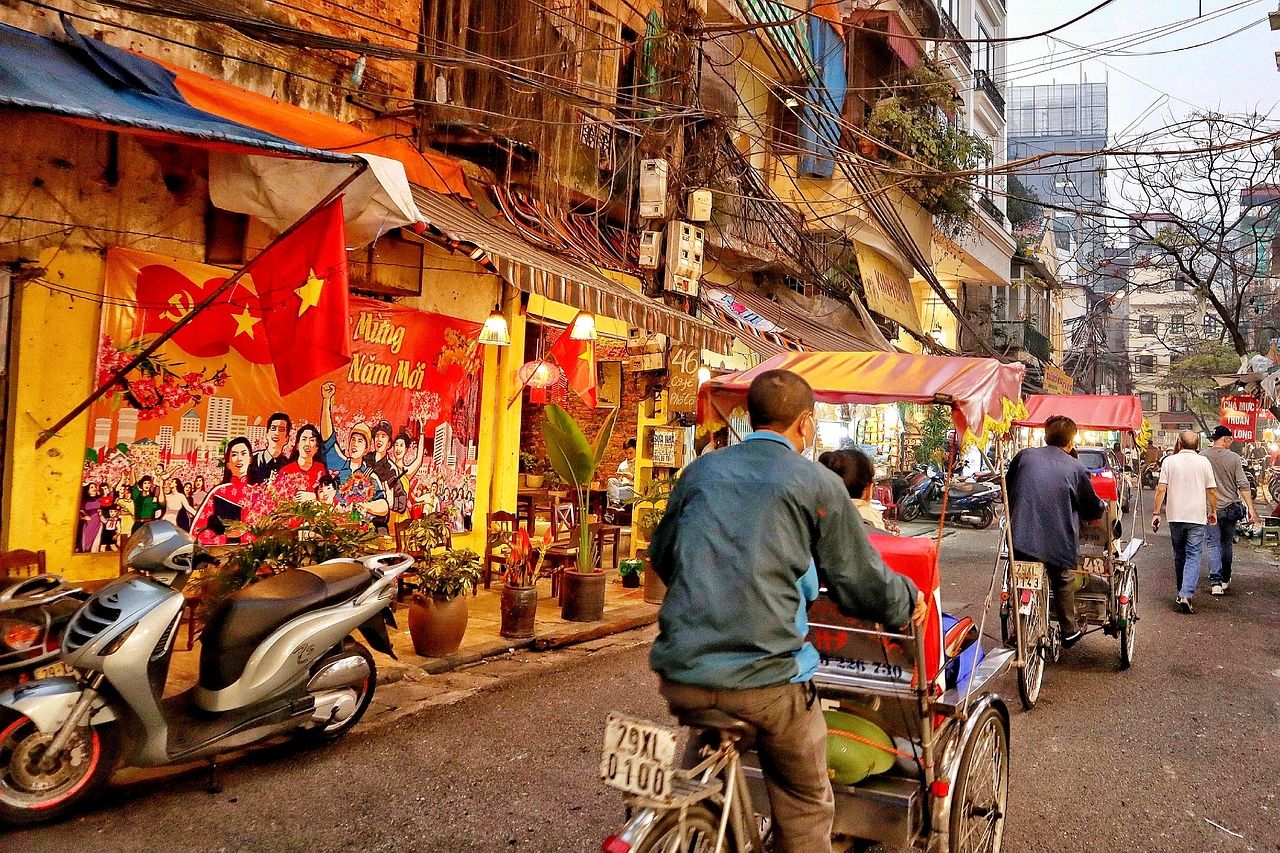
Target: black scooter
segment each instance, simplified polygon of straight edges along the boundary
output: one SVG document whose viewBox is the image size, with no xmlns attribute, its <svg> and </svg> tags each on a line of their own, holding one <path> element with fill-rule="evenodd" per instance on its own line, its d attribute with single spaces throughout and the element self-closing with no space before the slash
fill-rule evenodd
<svg viewBox="0 0 1280 853">
<path fill-rule="evenodd" d="M 89 595 L 81 587 L 67 583 L 58 574 L 42 574 L 14 582 L 0 589 L 0 691 L 34 680 L 68 673 L 68 668 L 60 661 L 59 654 L 63 631 L 72 616 Z"/>
<path fill-rule="evenodd" d="M 976 529 L 985 529 L 991 526 L 996 517 L 995 507 L 1001 496 L 1001 487 L 993 482 L 961 482 L 952 482 L 946 502 L 946 520 L 963 523 Z M 937 519 L 942 514 L 945 479 L 940 469 L 930 466 L 926 476 L 899 501 L 898 519 L 906 523 L 922 517 Z"/>
</svg>

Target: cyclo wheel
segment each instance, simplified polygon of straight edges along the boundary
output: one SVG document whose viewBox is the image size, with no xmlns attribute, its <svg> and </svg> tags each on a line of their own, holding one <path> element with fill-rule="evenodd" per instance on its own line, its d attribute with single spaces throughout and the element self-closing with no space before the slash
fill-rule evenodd
<svg viewBox="0 0 1280 853">
<path fill-rule="evenodd" d="M 1026 711 L 1033 709 L 1040 695 L 1045 667 L 1047 635 L 1046 615 L 1041 605 L 1041 594 L 1037 591 L 1032 595 L 1029 607 L 1030 612 L 1024 616 L 1021 612 L 1018 590 L 1015 586 L 1013 606 L 1018 624 L 1019 642 L 1025 658 L 1024 664 L 1017 672 L 1017 683 L 1021 704 Z"/>
<path fill-rule="evenodd" d="M 679 809 L 668 810 L 656 821 L 639 845 L 633 849 L 633 853 L 711 853 L 715 846 L 720 820 L 720 811 L 711 809 L 704 801 L 688 806 L 683 823 Z M 731 846 L 733 842 L 731 832 L 726 840 Z"/>
<path fill-rule="evenodd" d="M 1119 634 L 1120 644 L 1120 669 L 1125 670 L 1131 666 L 1136 646 L 1137 598 L 1137 576 L 1136 569 L 1130 567 L 1127 572 L 1120 594 L 1123 599 L 1127 599 L 1121 606 L 1121 617 L 1122 621 Z"/>
<path fill-rule="evenodd" d="M 1007 805 L 1009 766 L 1008 734 L 1003 716 L 995 707 L 987 706 L 979 717 L 963 750 L 952 787 L 952 800 L 950 812 L 948 853 L 998 853 L 1000 849 Z"/>
</svg>

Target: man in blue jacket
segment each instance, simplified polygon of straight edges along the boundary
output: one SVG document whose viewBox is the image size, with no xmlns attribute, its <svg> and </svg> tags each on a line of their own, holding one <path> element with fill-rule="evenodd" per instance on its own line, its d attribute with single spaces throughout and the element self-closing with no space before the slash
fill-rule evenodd
<svg viewBox="0 0 1280 853">
<path fill-rule="evenodd" d="M 835 803 L 826 767 L 826 727 L 810 681 L 818 665 L 818 653 L 807 641 L 806 611 L 823 581 L 833 601 L 847 614 L 897 627 L 924 616 L 927 602 L 908 579 L 887 570 L 871 545 L 840 477 L 800 455 L 816 437 L 813 390 L 799 375 L 785 370 L 762 372 L 748 389 L 748 411 L 754 432 L 741 443 L 695 459 L 681 474 L 649 549 L 653 568 L 669 587 L 659 617 L 660 632 L 651 652 L 651 665 L 661 678 L 660 690 L 675 712 L 716 708 L 755 725 L 761 732 L 757 745 L 766 778 L 779 853 L 828 853 Z"/>
</svg>

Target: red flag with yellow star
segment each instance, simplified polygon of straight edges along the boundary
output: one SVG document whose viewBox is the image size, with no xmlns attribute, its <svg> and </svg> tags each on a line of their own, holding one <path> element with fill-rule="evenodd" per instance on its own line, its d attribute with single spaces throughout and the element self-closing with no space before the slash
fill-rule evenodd
<svg viewBox="0 0 1280 853">
<path fill-rule="evenodd" d="M 585 403 L 593 408 L 597 406 L 596 366 L 593 340 L 576 340 L 571 337 L 570 331 L 573 327 L 572 322 L 569 328 L 564 330 L 554 345 L 548 350 L 548 354 L 563 370 L 569 385 Z"/>
<path fill-rule="evenodd" d="M 258 293 L 269 348 L 281 395 L 286 395 L 313 380 L 350 362 L 349 295 L 344 220 L 340 197 L 314 214 L 291 234 L 252 261 L 249 269 Z"/>
</svg>

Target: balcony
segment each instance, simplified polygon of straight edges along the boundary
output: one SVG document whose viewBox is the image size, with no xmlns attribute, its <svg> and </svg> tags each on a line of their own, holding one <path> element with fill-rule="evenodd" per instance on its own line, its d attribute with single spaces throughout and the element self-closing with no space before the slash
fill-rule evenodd
<svg viewBox="0 0 1280 853">
<path fill-rule="evenodd" d="M 996 321 L 993 325 L 993 342 L 1010 350 L 1022 349 L 1038 359 L 1047 362 L 1051 360 L 1052 348 L 1050 340 L 1028 321 Z"/>
<path fill-rule="evenodd" d="M 944 14 L 940 7 L 936 6 L 933 0 L 899 0 L 898 4 L 904 15 L 924 38 L 934 38 L 940 34 L 942 25 L 940 19 Z"/>
<path fill-rule="evenodd" d="M 998 224 L 1003 225 L 1005 218 L 1003 213 L 990 197 L 984 193 L 977 197 L 977 206 Z"/>
<path fill-rule="evenodd" d="M 974 72 L 975 88 L 985 93 L 1001 116 L 1005 115 L 1006 106 L 1004 96 L 988 71 L 984 69 L 976 69 Z"/>
<path fill-rule="evenodd" d="M 938 10 L 941 26 L 941 34 L 943 38 L 952 39 L 949 43 L 966 68 L 972 68 L 972 49 L 965 40 L 957 25 L 943 7 L 939 5 Z"/>
</svg>

